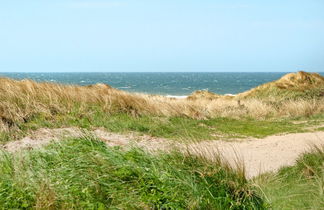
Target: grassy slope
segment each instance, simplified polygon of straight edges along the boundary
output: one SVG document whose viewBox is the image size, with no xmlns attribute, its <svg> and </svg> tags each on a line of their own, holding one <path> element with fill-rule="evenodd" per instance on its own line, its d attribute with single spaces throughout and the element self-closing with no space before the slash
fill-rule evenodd
<svg viewBox="0 0 324 210">
<path fill-rule="evenodd" d="M 300 158 L 295 166 L 282 168 L 279 173 L 262 175 L 254 180 L 260 188 L 259 194 L 254 188 L 252 183 L 247 181 L 240 174 L 229 169 L 224 165 L 209 162 L 200 158 L 184 156 L 176 152 L 170 154 L 150 155 L 138 149 L 123 151 L 117 148 L 108 148 L 102 143 L 90 138 L 64 140 L 59 144 L 52 144 L 41 150 L 25 151 L 17 154 L 0 153 L 0 205 L 4 208 L 87 208 L 104 209 L 105 207 L 116 208 L 141 209 L 146 208 L 169 208 L 180 209 L 192 207 L 194 209 L 225 209 L 230 207 L 240 209 L 260 209 L 270 207 L 274 209 L 320 209 L 324 204 L 324 148 L 305 155 Z"/>
<path fill-rule="evenodd" d="M 274 209 L 322 209 L 324 206 L 324 164 L 323 166 L 324 158 L 324 148 L 320 149 L 317 149 L 313 152 L 305 155 L 300 158 L 295 166 L 282 168 L 277 174 L 270 174 L 261 176 L 257 181 L 265 195 L 264 197 L 269 201 Z"/>
<path fill-rule="evenodd" d="M 324 89 L 324 77 L 316 73 L 310 73 L 299 71 L 301 72 L 291 73 L 287 74 L 277 80 L 272 82 L 266 83 L 250 90 L 240 94 L 242 97 L 253 98 L 258 98 L 264 100 L 275 100 L 276 102 L 280 101 L 293 100 L 299 100 L 301 99 L 312 100 L 323 97 Z"/>
<path fill-rule="evenodd" d="M 134 117 L 124 113 L 114 114 L 109 114 L 96 110 L 90 114 L 81 116 L 78 112 L 63 115 L 59 115 L 50 118 L 39 115 L 31 119 L 27 122 L 18 124 L 19 129 L 7 132 L 0 132 L 0 143 L 20 138 L 33 130 L 44 127 L 54 128 L 74 126 L 88 129 L 101 127 L 105 128 L 109 131 L 116 132 L 137 132 L 140 134 L 147 134 L 152 136 L 161 137 L 185 141 L 197 141 L 213 139 L 220 139 L 224 140 L 234 138 L 253 137 L 262 138 L 271 135 L 283 133 L 304 132 L 307 127 L 324 123 L 324 119 L 323 115 L 317 115 L 307 118 L 300 118 L 259 120 L 248 118 L 241 119 L 221 118 L 221 117 L 203 120 L 182 117 L 142 116 Z"/>
<path fill-rule="evenodd" d="M 269 87 L 265 89 L 257 89 L 247 97 L 252 98 L 257 98 L 263 100 L 274 99 L 277 101 L 298 100 L 302 99 L 311 100 L 322 97 L 322 94 L 324 90 L 324 87 L 320 87 L 302 91 L 298 90 L 282 89 L 275 87 Z"/>
<path fill-rule="evenodd" d="M 305 127 L 318 124 L 324 121 L 321 115 L 314 116 L 311 118 L 302 118 L 293 120 L 301 123 L 292 123 L 293 119 L 271 120 L 257 120 L 249 118 L 240 119 L 222 118 L 217 118 L 200 120 L 182 117 L 142 116 L 135 117 L 122 113 L 109 115 L 100 111 L 95 111 L 88 115 L 81 116 L 78 112 L 72 113 L 65 115 L 58 115 L 55 117 L 47 118 L 40 115 L 25 123 L 18 124 L 19 129 L 17 132 L 5 133 L 0 137 L 0 141 L 5 142 L 25 135 L 32 130 L 44 127 L 52 128 L 74 126 L 90 129 L 92 128 L 103 127 L 112 132 L 135 132 L 160 137 L 182 140 L 197 140 L 195 141 L 214 139 L 220 139 L 239 138 L 248 136 L 261 138 L 267 136 L 281 133 L 300 132 L 304 131 Z"/>
<path fill-rule="evenodd" d="M 117 148 L 107 148 L 104 143 L 91 139 L 84 138 L 67 140 L 60 143 L 50 145 L 41 150 L 25 151 L 15 155 L 6 153 L 0 155 L 0 206 L 4 208 L 69 208 L 102 209 L 106 208 L 141 209 L 145 208 L 164 209 L 229 209 L 264 209 L 265 204 L 245 178 L 223 165 L 208 162 L 202 159 L 191 156 L 185 156 L 175 152 L 170 154 L 150 155 L 138 149 L 133 149 L 129 151 L 123 151 Z"/>
</svg>

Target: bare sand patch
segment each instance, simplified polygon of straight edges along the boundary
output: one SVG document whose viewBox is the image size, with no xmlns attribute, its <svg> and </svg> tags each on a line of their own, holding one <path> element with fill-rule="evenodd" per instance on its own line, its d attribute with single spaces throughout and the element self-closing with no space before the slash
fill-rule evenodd
<svg viewBox="0 0 324 210">
<path fill-rule="evenodd" d="M 49 143 L 54 141 L 58 141 L 65 138 L 72 137 L 79 137 L 83 135 L 82 131 L 80 129 L 74 128 L 64 128 L 52 129 L 46 128 L 42 128 L 35 131 L 29 136 L 27 136 L 19 140 L 8 142 L 7 144 L 1 145 L 3 149 L 9 152 L 15 152 L 24 149 L 29 149 L 38 148 Z M 1 146 L 0 144 L 0 148 L 1 150 Z"/>
<path fill-rule="evenodd" d="M 307 133 L 300 133 L 270 136 L 263 139 L 247 139 L 240 141 L 231 142 L 219 141 L 207 141 L 196 143 L 189 145 L 190 151 L 197 154 L 202 155 L 212 160 L 215 154 L 219 154 L 234 167 L 238 164 L 243 164 L 245 168 L 245 173 L 248 178 L 251 178 L 263 173 L 270 172 L 274 172 L 285 166 L 289 166 L 294 164 L 299 156 L 304 153 L 311 150 L 315 146 L 319 146 L 324 145 L 324 132 L 311 132 Z"/>
</svg>

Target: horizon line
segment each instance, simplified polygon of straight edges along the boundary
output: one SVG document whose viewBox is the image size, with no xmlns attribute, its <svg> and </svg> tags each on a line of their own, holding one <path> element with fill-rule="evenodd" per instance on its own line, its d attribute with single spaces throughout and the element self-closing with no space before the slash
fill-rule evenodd
<svg viewBox="0 0 324 210">
<path fill-rule="evenodd" d="M 14 73 L 290 73 L 302 71 L 313 73 L 324 73 L 324 71 L 311 71 L 300 70 L 296 71 L 228 71 L 224 72 L 218 71 L 220 72 L 205 71 L 201 72 L 193 71 L 178 71 L 173 72 L 159 71 L 155 72 L 143 71 L 119 71 L 121 72 L 113 71 L 107 71 L 105 72 L 101 71 L 95 72 L 85 71 L 75 72 L 71 71 L 59 72 L 54 71 L 52 72 L 12 72 L 0 72 L 0 74 L 3 73 L 7 74 Z"/>
</svg>

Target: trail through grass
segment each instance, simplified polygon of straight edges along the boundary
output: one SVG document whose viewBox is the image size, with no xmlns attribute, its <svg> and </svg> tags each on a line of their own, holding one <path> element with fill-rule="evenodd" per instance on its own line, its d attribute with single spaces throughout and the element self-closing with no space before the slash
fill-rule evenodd
<svg viewBox="0 0 324 210">
<path fill-rule="evenodd" d="M 201 120 L 183 117 L 144 116 L 139 116 L 135 117 L 128 114 L 121 113 L 117 114 L 107 114 L 97 110 L 87 115 L 80 116 L 77 112 L 66 115 L 59 115 L 54 118 L 50 118 L 40 115 L 35 117 L 26 123 L 19 124 L 19 129 L 15 136 L 8 134 L 6 138 L 3 137 L 4 141 L 8 139 L 8 135 L 14 137 L 29 131 L 45 127 L 51 128 L 68 127 L 77 127 L 90 129 L 102 127 L 109 131 L 122 133 L 133 132 L 159 137 L 181 140 L 194 140 L 198 141 L 211 139 L 215 140 L 219 139 L 223 140 L 236 138 L 253 137 L 262 138 L 271 135 L 286 133 L 303 132 L 307 126 L 311 126 L 311 123 L 315 124 L 316 120 L 302 122 L 305 119 L 296 119 L 303 123 L 292 123 L 291 119 L 271 120 L 257 120 L 249 118 L 240 119 L 222 118 L 216 118 Z"/>
</svg>

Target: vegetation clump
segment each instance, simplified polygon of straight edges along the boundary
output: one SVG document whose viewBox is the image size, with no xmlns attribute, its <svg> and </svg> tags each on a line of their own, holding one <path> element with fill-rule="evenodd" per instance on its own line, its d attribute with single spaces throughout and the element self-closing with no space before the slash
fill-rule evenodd
<svg viewBox="0 0 324 210">
<path fill-rule="evenodd" d="M 208 91 L 209 90 L 198 90 L 194 92 L 189 96 L 186 98 L 189 100 L 195 100 L 204 99 L 211 100 L 218 99 L 224 96 Z"/>
<path fill-rule="evenodd" d="M 277 174 L 268 174 L 258 177 L 256 181 L 262 190 L 264 197 L 271 205 L 273 209 L 322 209 L 324 205 L 324 154 L 324 147 L 315 147 L 312 152 L 305 154 L 299 158 L 294 166 L 286 167 L 282 168 Z"/>
</svg>

